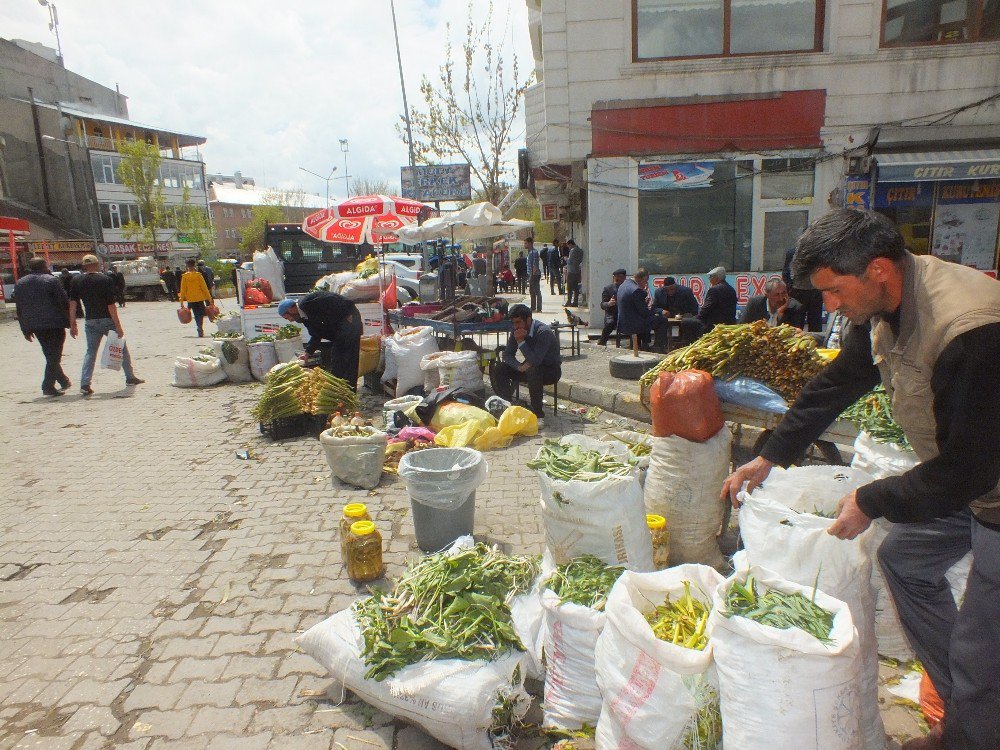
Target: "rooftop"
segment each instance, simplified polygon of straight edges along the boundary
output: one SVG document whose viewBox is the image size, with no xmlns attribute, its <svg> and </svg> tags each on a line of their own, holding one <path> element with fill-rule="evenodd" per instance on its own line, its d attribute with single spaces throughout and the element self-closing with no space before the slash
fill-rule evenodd
<svg viewBox="0 0 1000 750">
<path fill-rule="evenodd" d="M 325 197 L 302 192 L 260 187 L 246 184 L 241 188 L 228 184 L 211 183 L 209 194 L 210 203 L 251 206 L 264 205 L 268 203 L 295 208 L 317 209 L 326 207 Z M 269 196 L 273 196 L 271 200 L 267 200 Z"/>
</svg>

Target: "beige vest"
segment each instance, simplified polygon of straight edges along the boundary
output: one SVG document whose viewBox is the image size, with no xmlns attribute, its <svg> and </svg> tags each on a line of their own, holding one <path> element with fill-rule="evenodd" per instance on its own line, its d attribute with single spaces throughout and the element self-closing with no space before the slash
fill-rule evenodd
<svg viewBox="0 0 1000 750">
<path fill-rule="evenodd" d="M 894 416 L 921 461 L 928 461 L 938 455 L 931 378 L 937 358 L 954 338 L 977 327 L 1000 322 L 1000 283 L 977 270 L 928 256 L 907 255 L 902 262 L 904 276 L 898 340 L 893 334 L 889 323 L 880 316 L 873 317 L 871 333 L 873 357 L 892 402 Z M 990 523 L 1000 523 L 1000 483 L 996 488 L 971 503 L 971 509 L 977 517 Z M 968 446 L 968 450 L 998 450 L 997 444 L 983 446 Z"/>
</svg>

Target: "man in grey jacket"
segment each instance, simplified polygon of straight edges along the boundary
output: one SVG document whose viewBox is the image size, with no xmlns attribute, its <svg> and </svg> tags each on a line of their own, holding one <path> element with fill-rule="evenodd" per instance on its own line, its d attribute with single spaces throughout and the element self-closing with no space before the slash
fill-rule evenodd
<svg viewBox="0 0 1000 750">
<path fill-rule="evenodd" d="M 580 293 L 582 282 L 582 263 L 584 259 L 584 251 L 576 245 L 575 241 L 571 239 L 567 243 L 569 250 L 567 261 L 567 292 L 566 307 L 577 307 L 580 303 Z"/>
<path fill-rule="evenodd" d="M 68 315 L 69 301 L 61 281 L 50 273 L 44 258 L 34 257 L 29 262 L 30 273 L 21 278 L 15 285 L 15 303 L 18 320 L 25 339 L 30 342 L 37 338 L 45 357 L 46 363 L 42 384 L 42 393 L 47 396 L 60 396 L 72 383 L 61 368 L 61 358 L 67 330 L 70 324 Z M 55 387 L 58 382 L 62 390 Z"/>
</svg>

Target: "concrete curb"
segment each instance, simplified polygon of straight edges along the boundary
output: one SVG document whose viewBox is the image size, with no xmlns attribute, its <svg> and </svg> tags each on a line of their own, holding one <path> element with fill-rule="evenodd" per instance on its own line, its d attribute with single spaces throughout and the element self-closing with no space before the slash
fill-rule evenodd
<svg viewBox="0 0 1000 750">
<path fill-rule="evenodd" d="M 625 392 L 622 388 L 597 385 L 563 377 L 559 384 L 558 395 L 560 400 L 587 406 L 596 406 L 610 413 L 644 423 L 651 423 L 651 416 L 648 410 L 643 406 L 637 393 Z M 553 388 L 547 385 L 544 390 L 547 395 L 553 395 Z"/>
</svg>

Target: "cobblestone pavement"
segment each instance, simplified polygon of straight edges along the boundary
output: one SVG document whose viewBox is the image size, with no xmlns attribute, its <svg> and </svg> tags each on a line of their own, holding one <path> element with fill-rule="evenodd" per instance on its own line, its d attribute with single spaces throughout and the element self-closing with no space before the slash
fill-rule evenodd
<svg viewBox="0 0 1000 750">
<path fill-rule="evenodd" d="M 170 303 L 130 303 L 121 313 L 138 374 L 148 383 L 125 390 L 121 373 L 97 372 L 94 397 L 82 399 L 77 390 L 83 341 L 68 341 L 64 365 L 75 386 L 56 400 L 40 396 L 42 359 L 38 344 L 24 342 L 15 323 L 0 323 L 0 349 L 6 353 L 0 381 L 0 748 L 90 749 L 221 748 L 423 749 L 441 747 L 425 735 L 353 699 L 338 705 L 326 694 L 336 692 L 320 666 L 294 648 L 294 635 L 350 604 L 360 591 L 346 577 L 335 532 L 342 506 L 351 499 L 367 502 L 384 536 L 389 576 L 398 574 L 415 547 L 407 497 L 399 479 L 388 477 L 372 493 L 333 487 L 319 443 L 308 437 L 274 444 L 262 439 L 248 414 L 257 385 L 225 385 L 202 391 L 170 387 L 174 355 L 194 353 L 199 345 L 190 328 L 178 325 Z M 541 436 L 489 454 L 490 474 L 477 496 L 476 532 L 507 542 L 517 551 L 541 552 L 536 480 L 524 464 L 536 450 Z M 547 420 L 543 436 L 582 431 L 596 434 L 601 428 L 568 414 Z M 236 457 L 247 448 L 253 460 Z"/>
</svg>

